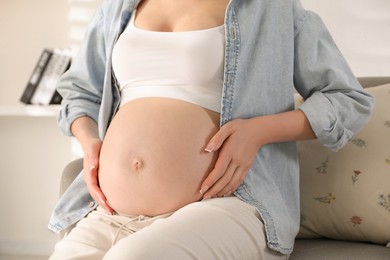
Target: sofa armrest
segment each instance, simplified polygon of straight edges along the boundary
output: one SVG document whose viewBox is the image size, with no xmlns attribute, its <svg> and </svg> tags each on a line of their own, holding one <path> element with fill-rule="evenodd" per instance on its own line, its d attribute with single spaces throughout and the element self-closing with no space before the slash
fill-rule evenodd
<svg viewBox="0 0 390 260">
<path fill-rule="evenodd" d="M 368 88 L 373 87 L 390 83 L 390 77 L 359 77 L 358 80 L 361 85 L 365 88 Z"/>
<path fill-rule="evenodd" d="M 83 160 L 82 158 L 71 161 L 69 164 L 67 164 L 63 171 L 61 176 L 60 189 L 60 196 L 62 195 L 74 180 L 81 171 L 83 168 Z"/>
<path fill-rule="evenodd" d="M 297 239 L 295 242 L 294 251 L 290 256 L 289 260 L 330 260 L 344 260 L 348 259 L 359 260 L 381 260 L 390 259 L 390 248 L 380 245 L 361 242 L 339 241 L 324 238 L 320 239 Z"/>
</svg>

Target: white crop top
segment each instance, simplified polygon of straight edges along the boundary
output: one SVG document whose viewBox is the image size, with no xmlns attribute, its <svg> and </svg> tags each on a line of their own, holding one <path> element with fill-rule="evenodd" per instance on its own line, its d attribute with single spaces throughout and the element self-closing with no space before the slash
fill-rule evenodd
<svg viewBox="0 0 390 260">
<path fill-rule="evenodd" d="M 208 29 L 191 31 L 169 32 L 150 31 L 138 28 L 134 25 L 135 11 L 128 25 L 119 38 L 113 49 L 112 65 L 121 90 L 121 106 L 129 101 L 139 98 L 148 97 L 164 97 L 177 99 L 192 103 L 220 113 L 223 81 L 224 47 L 224 25 Z"/>
</svg>

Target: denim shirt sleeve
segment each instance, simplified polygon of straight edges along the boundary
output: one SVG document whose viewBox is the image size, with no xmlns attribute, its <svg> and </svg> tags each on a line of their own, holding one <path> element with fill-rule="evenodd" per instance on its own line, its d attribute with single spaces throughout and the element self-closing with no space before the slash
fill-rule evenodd
<svg viewBox="0 0 390 260">
<path fill-rule="evenodd" d="M 101 102 L 104 82 L 105 68 L 105 55 L 103 23 L 103 6 L 95 14 L 88 27 L 86 33 L 85 38 L 78 52 L 77 56 L 73 59 L 72 64 L 68 71 L 62 76 L 57 86 L 57 90 L 62 97 L 61 111 L 58 117 L 58 123 L 61 130 L 65 135 L 72 136 L 70 128 L 73 121 L 79 117 L 83 116 L 87 116 L 98 122 L 99 109 Z"/>
<path fill-rule="evenodd" d="M 373 98 L 364 91 L 346 62 L 319 16 L 312 12 L 303 10 L 299 5 L 294 10 L 298 13 L 297 18 L 295 31 L 294 52 L 295 57 L 294 64 L 294 83 L 297 90 L 302 96 L 305 101 L 300 108 L 306 115 L 320 143 L 331 150 L 336 151 L 343 147 L 348 141 L 368 120 L 372 110 Z"/>
<path fill-rule="evenodd" d="M 48 226 L 49 229 L 57 233 L 58 233 L 76 222 L 85 216 L 93 209 L 98 206 L 97 204 L 90 195 L 85 182 L 84 181 L 84 172 L 82 171 L 76 178 L 71 185 L 65 192 L 62 196 L 60 201 L 55 208 L 52 213 Z"/>
</svg>

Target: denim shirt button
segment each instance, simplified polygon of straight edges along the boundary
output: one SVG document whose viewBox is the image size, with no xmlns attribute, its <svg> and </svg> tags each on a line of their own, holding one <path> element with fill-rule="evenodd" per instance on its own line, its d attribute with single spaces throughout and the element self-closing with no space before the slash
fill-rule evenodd
<svg viewBox="0 0 390 260">
<path fill-rule="evenodd" d="M 94 201 L 90 201 L 92 202 L 88 202 L 90 203 L 88 204 L 90 208 L 94 207 L 95 203 Z"/>
</svg>

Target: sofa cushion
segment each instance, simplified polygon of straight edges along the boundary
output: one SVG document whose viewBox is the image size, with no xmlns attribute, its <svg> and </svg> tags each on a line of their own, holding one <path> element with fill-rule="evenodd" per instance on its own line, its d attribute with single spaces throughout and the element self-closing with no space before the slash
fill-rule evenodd
<svg viewBox="0 0 390 260">
<path fill-rule="evenodd" d="M 390 249 L 383 246 L 369 243 L 339 241 L 324 239 L 299 239 L 295 241 L 294 251 L 290 256 L 289 260 L 349 260 L 386 260 L 390 259 Z"/>
<path fill-rule="evenodd" d="M 336 153 L 324 148 L 317 140 L 298 142 L 298 151 L 300 163 L 301 205 L 301 226 L 298 238 L 306 238 L 325 237 L 339 240 L 364 241 L 380 244 L 386 244 L 390 242 L 390 84 L 366 89 L 375 99 L 375 105 L 372 117 L 366 126 L 350 140 L 346 146 Z M 299 97 L 296 99 L 297 107 L 301 101 Z"/>
</svg>

